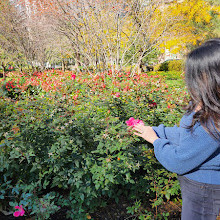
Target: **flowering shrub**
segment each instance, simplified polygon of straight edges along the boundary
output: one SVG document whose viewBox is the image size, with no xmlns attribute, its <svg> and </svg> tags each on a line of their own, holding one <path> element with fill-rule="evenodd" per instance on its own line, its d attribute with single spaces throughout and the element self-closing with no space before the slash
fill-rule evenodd
<svg viewBox="0 0 220 220">
<path fill-rule="evenodd" d="M 140 124 L 144 125 L 144 122 L 143 121 L 138 119 L 134 119 L 132 116 L 131 119 L 130 117 L 128 121 L 126 121 L 126 123 L 129 127 L 130 126 L 134 127 L 135 125 Z"/>
<path fill-rule="evenodd" d="M 16 99 L 21 98 L 22 95 L 26 96 L 29 95 L 37 95 L 47 93 L 53 93 L 57 91 L 63 84 L 66 80 L 72 79 L 74 80 L 76 76 L 75 74 L 60 72 L 62 71 L 56 71 L 52 70 L 50 71 L 40 72 L 36 72 L 31 75 L 25 73 L 13 72 L 8 73 L 6 81 L 3 84 L 3 89 L 6 96 Z"/>
<path fill-rule="evenodd" d="M 18 209 L 18 211 L 15 211 L 13 215 L 16 217 L 23 216 L 25 213 L 24 208 L 23 210 L 22 205 L 18 206 L 15 206 L 15 209 Z"/>
<path fill-rule="evenodd" d="M 95 212 L 96 208 L 104 206 L 109 198 L 119 201 L 122 195 L 131 200 L 151 201 L 152 209 L 156 209 L 165 201 L 177 197 L 179 189 L 175 176 L 162 168 L 153 155 L 153 149 L 150 144 L 128 132 L 127 125 L 131 126 L 135 123 L 143 123 L 147 125 L 158 125 L 162 123 L 169 126 L 178 123 L 183 113 L 181 107 L 186 101 L 184 87 L 180 89 L 169 88 L 159 76 L 150 76 L 146 74 L 136 75 L 131 78 L 129 71 L 112 75 L 111 71 L 94 76 L 84 73 L 79 73 L 55 71 L 48 71 L 43 73 L 37 73 L 33 76 L 12 72 L 7 77 L 7 82 L 12 80 L 14 86 L 19 87 L 21 94 L 17 100 L 10 99 L 7 94 L 0 93 L 1 100 L 0 105 L 0 171 L 2 177 L 0 181 L 0 199 L 3 207 L 12 209 L 18 204 L 22 204 L 19 214 L 24 208 L 26 216 L 35 215 L 36 219 L 49 219 L 51 214 L 55 213 L 61 208 L 68 209 L 67 217 L 78 219 L 86 219 L 89 213 Z M 38 86 L 38 93 L 29 94 L 24 92 L 28 85 Z M 146 210 L 147 215 L 153 218 L 161 213 L 155 212 L 150 213 Z M 1 81 L 3 87 L 5 82 Z"/>
<path fill-rule="evenodd" d="M 20 91 L 16 85 L 15 83 L 15 79 L 11 79 L 13 80 L 10 80 L 6 82 L 2 85 L 2 88 L 4 92 L 6 95 L 7 96 L 11 98 L 17 98 L 19 95 Z"/>
</svg>

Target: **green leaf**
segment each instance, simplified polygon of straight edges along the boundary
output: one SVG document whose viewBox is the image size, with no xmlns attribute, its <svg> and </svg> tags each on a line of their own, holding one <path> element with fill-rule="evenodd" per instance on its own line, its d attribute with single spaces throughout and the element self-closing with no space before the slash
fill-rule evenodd
<svg viewBox="0 0 220 220">
<path fill-rule="evenodd" d="M 83 202 L 84 200 L 84 194 L 80 194 L 80 198 Z"/>
</svg>

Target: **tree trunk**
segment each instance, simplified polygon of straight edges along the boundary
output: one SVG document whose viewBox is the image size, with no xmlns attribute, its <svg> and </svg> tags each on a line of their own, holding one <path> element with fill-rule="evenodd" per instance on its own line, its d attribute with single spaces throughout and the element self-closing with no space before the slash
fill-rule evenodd
<svg viewBox="0 0 220 220">
<path fill-rule="evenodd" d="M 66 69 L 65 61 L 63 59 L 62 61 L 62 71 L 65 71 Z"/>
<path fill-rule="evenodd" d="M 2 65 L 1 65 L 3 69 L 3 78 L 5 79 L 6 78 L 6 74 L 7 70 L 6 72 L 6 67 L 2 62 Z"/>
<path fill-rule="evenodd" d="M 32 72 L 36 72 L 37 70 L 35 66 L 31 65 L 32 71 Z"/>
<path fill-rule="evenodd" d="M 76 59 L 75 57 L 75 65 L 77 70 L 79 70 L 80 63 L 79 59 L 80 61 L 80 54 L 76 52 L 75 55 Z"/>
<path fill-rule="evenodd" d="M 20 72 L 23 72 L 22 64 L 20 64 L 19 67 Z"/>
<path fill-rule="evenodd" d="M 143 61 L 142 63 L 142 59 L 139 66 L 141 72 L 144 72 L 144 67 L 143 69 L 144 66 Z"/>
</svg>

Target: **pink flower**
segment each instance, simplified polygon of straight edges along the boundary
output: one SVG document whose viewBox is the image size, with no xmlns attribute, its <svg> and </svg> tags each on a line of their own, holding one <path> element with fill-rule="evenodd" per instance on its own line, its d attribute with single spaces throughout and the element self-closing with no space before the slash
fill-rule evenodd
<svg viewBox="0 0 220 220">
<path fill-rule="evenodd" d="M 77 77 L 75 76 L 77 75 L 73 74 L 71 75 L 72 79 L 75 79 Z"/>
<path fill-rule="evenodd" d="M 118 91 L 115 95 L 116 97 L 120 97 L 120 93 Z"/>
<path fill-rule="evenodd" d="M 18 206 L 15 206 L 15 209 L 18 209 L 18 211 L 15 211 L 13 215 L 16 217 L 23 216 L 25 212 L 23 208 L 22 209 L 22 205 Z"/>
<path fill-rule="evenodd" d="M 153 102 L 149 104 L 149 107 L 153 107 L 157 106 L 157 103 Z"/>
<path fill-rule="evenodd" d="M 138 119 L 134 119 L 132 116 L 127 122 L 126 120 L 126 124 L 129 126 L 132 126 L 133 127 L 138 124 L 144 125 L 144 122 L 143 121 Z"/>
</svg>

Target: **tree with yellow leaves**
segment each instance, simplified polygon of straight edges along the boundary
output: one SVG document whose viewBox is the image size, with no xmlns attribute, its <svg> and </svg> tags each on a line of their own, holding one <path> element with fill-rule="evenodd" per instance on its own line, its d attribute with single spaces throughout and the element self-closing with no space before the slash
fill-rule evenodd
<svg viewBox="0 0 220 220">
<path fill-rule="evenodd" d="M 171 4 L 166 7 L 166 16 L 173 17 L 178 17 L 178 20 L 172 24 L 172 28 L 164 36 L 165 40 L 160 46 L 160 47 L 169 49 L 174 52 L 181 52 L 184 54 L 187 50 L 188 45 L 196 45 L 208 38 L 218 37 L 218 33 L 213 33 L 213 29 L 215 29 L 215 25 L 213 24 L 213 20 L 219 20 L 220 12 L 220 7 L 207 1 L 203 0 L 184 0 L 183 2 Z"/>
<path fill-rule="evenodd" d="M 161 1 L 151 0 L 152 1 L 134 0 L 113 0 L 109 1 L 85 0 L 72 4 L 65 4 L 62 0 L 62 7 L 60 0 L 55 1 L 60 2 L 61 12 L 60 10 L 58 26 L 71 42 L 73 50 L 78 54 L 78 62 L 85 66 L 93 66 L 94 70 L 99 72 L 109 68 L 120 70 L 124 68 L 127 64 L 133 63 L 133 69 L 135 72 L 137 68 L 143 65 L 144 58 L 157 48 L 163 51 L 164 47 L 176 52 L 180 52 L 185 53 L 189 44 L 195 45 L 206 38 L 210 33 L 203 29 L 199 30 L 199 25 L 210 26 L 213 18 L 210 12 L 219 13 L 219 8 L 203 0 L 170 1 L 167 5 Z"/>
<path fill-rule="evenodd" d="M 65 51 L 74 56 L 76 68 L 82 67 L 88 71 L 97 73 L 111 68 L 113 73 L 116 70 L 120 70 L 129 65 L 132 73 L 144 65 L 146 58 L 157 50 L 162 52 L 166 49 L 183 54 L 186 52 L 188 45 L 194 45 L 212 35 L 213 18 L 219 16 L 219 6 L 208 1 L 202 0 L 191 0 L 173 1 L 143 0 L 61 0 L 17 0 L 17 4 L 20 4 L 20 8 L 26 8 L 29 13 L 30 19 L 25 18 L 28 23 L 26 27 L 24 23 L 19 26 L 12 25 L 19 35 L 26 39 L 23 45 L 23 52 L 29 60 L 35 59 L 43 65 L 49 58 L 45 52 L 55 51 L 51 56 L 58 56 L 59 46 L 58 39 L 62 39 L 63 43 L 68 41 Z M 11 34 L 2 26 L 7 31 L 0 33 L 1 35 Z M 17 37 L 15 43 L 21 45 Z M 25 30 L 28 30 L 28 34 L 23 34 Z M 31 54 L 35 55 L 30 59 Z"/>
</svg>

